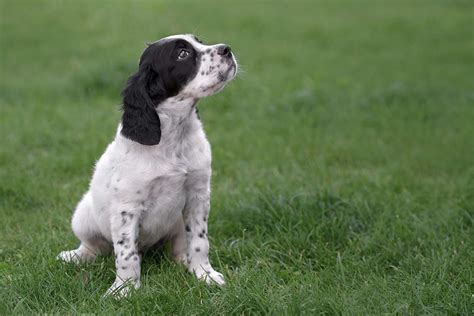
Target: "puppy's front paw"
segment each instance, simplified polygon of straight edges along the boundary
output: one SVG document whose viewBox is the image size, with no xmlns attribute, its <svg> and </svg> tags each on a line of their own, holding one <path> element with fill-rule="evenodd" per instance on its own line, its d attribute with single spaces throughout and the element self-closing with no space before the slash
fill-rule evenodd
<svg viewBox="0 0 474 316">
<path fill-rule="evenodd" d="M 199 280 L 201 280 L 205 281 L 208 285 L 216 284 L 220 286 L 224 286 L 225 284 L 224 278 L 222 274 L 218 272 L 213 269 L 205 270 L 201 268 L 200 268 L 196 271 L 195 269 L 195 273 Z"/>
<path fill-rule="evenodd" d="M 213 282 L 220 286 L 224 286 L 225 284 L 224 278 L 222 274 L 214 270 L 213 270 L 204 276 L 204 280 L 209 284 L 213 284 Z"/>
<path fill-rule="evenodd" d="M 116 299 L 125 298 L 130 296 L 132 287 L 136 289 L 140 288 L 140 283 L 138 282 L 134 282 L 130 280 L 124 281 L 120 280 L 116 280 L 113 284 L 106 292 L 103 297 L 105 298 L 108 297 L 112 297 Z"/>
</svg>

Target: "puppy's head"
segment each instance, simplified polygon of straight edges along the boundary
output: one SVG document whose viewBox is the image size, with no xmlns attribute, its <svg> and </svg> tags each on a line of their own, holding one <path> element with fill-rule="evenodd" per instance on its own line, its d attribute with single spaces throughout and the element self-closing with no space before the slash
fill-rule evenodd
<svg viewBox="0 0 474 316">
<path fill-rule="evenodd" d="M 140 58 L 138 71 L 130 77 L 123 92 L 123 101 L 122 134 L 127 138 L 145 145 L 155 145 L 159 143 L 161 136 L 160 121 L 156 111 L 157 107 L 167 99 L 174 97 L 181 101 L 191 99 L 196 100 L 213 94 L 223 89 L 226 83 L 233 79 L 236 75 L 238 66 L 229 46 L 224 44 L 206 45 L 193 35 L 178 35 L 165 38 L 151 44 L 147 47 Z"/>
</svg>

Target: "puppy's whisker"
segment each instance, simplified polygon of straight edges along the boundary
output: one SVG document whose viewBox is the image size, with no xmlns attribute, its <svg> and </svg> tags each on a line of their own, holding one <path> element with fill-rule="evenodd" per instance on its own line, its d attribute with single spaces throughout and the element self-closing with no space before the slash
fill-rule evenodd
<svg viewBox="0 0 474 316">
<path fill-rule="evenodd" d="M 238 70 L 237 71 L 236 76 L 240 77 L 244 77 L 246 75 L 247 71 L 245 68 L 246 67 L 239 64 Z"/>
</svg>

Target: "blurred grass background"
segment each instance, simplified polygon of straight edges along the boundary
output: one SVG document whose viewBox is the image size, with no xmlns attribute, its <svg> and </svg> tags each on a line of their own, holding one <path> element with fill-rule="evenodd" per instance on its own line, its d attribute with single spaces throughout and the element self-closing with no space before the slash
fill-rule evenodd
<svg viewBox="0 0 474 316">
<path fill-rule="evenodd" d="M 3 227 L 0 233 L 0 314 L 42 312 L 208 314 L 249 313 L 296 314 L 437 313 L 472 314 L 473 273 L 474 145 L 474 5 L 472 1 L 198 1 L 1 1 L 0 13 L 0 209 Z M 107 257 L 80 268 L 56 263 L 55 255 L 78 244 L 68 224 L 74 207 L 87 188 L 94 162 L 113 138 L 120 115 L 120 92 L 128 76 L 134 72 L 145 42 L 180 33 L 194 33 L 207 43 L 230 43 L 245 71 L 219 95 L 200 101 L 200 114 L 213 149 L 213 190 L 210 226 L 212 260 L 229 281 L 225 289 L 208 288 L 159 253 L 145 255 L 141 289 L 132 298 L 119 302 L 99 299 L 114 279 L 113 260 Z"/>
</svg>

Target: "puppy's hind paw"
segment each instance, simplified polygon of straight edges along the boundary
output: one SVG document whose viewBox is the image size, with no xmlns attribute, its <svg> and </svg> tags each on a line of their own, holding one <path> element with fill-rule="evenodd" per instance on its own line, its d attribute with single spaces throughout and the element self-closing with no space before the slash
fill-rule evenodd
<svg viewBox="0 0 474 316">
<path fill-rule="evenodd" d="M 76 250 L 72 250 L 68 251 L 62 251 L 56 258 L 57 260 L 61 260 L 68 263 L 73 263 L 78 264 L 80 263 L 82 259 L 80 253 Z"/>
</svg>

